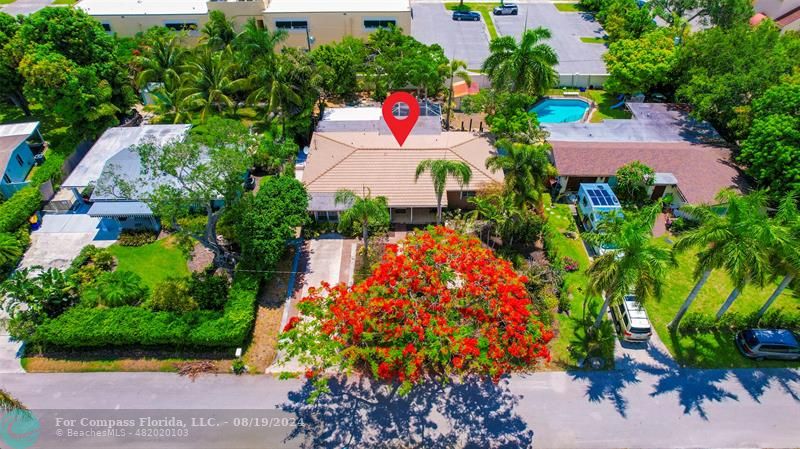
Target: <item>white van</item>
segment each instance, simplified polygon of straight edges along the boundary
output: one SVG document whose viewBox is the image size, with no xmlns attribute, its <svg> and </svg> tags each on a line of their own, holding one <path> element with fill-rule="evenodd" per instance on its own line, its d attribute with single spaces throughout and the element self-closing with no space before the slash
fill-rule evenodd
<svg viewBox="0 0 800 449">
<path fill-rule="evenodd" d="M 620 335 L 625 341 L 636 342 L 647 342 L 652 334 L 652 327 L 646 312 L 634 295 L 626 295 L 623 301 L 616 305 L 611 307 Z"/>
</svg>

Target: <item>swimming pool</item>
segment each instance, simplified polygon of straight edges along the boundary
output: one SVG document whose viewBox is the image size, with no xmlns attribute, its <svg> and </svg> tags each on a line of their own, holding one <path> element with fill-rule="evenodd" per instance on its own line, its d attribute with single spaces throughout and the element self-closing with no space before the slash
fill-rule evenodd
<svg viewBox="0 0 800 449">
<path fill-rule="evenodd" d="M 589 107 L 587 102 L 579 99 L 561 98 L 546 98 L 533 107 L 530 111 L 536 113 L 539 119 L 540 123 L 552 123 L 575 122 L 580 121 Z"/>
</svg>

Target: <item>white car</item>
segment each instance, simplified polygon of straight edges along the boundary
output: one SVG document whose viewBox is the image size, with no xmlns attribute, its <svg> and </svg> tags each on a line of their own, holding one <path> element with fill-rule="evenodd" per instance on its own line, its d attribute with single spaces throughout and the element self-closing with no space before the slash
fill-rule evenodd
<svg viewBox="0 0 800 449">
<path fill-rule="evenodd" d="M 493 9 L 493 15 L 518 15 L 518 6 L 515 4 L 505 3 Z"/>
<path fill-rule="evenodd" d="M 612 313 L 617 324 L 617 328 L 623 340 L 633 342 L 647 342 L 650 338 L 652 334 L 652 327 L 646 312 L 634 295 L 626 295 L 623 301 L 619 304 L 612 306 Z"/>
</svg>

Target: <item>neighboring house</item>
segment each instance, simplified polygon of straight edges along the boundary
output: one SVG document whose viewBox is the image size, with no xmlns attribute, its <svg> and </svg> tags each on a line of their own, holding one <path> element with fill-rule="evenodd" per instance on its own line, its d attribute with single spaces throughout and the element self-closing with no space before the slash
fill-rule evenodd
<svg viewBox="0 0 800 449">
<path fill-rule="evenodd" d="M 71 189 L 77 202 L 84 203 L 84 196 L 90 196 L 88 215 L 100 218 L 109 218 L 116 222 L 121 230 L 132 229 L 143 229 L 158 230 L 160 226 L 159 221 L 147 205 L 138 200 L 147 194 L 157 183 L 148 183 L 145 187 L 140 181 L 142 174 L 141 157 L 131 148 L 144 143 L 162 145 L 185 138 L 191 125 L 145 125 L 140 127 L 118 127 L 108 129 L 97 141 L 67 179 L 62 184 L 62 189 Z M 123 188 L 122 184 L 132 187 L 135 198 L 127 198 L 128 188 Z M 160 182 L 169 183 L 173 181 L 165 176 Z"/>
<path fill-rule="evenodd" d="M 39 131 L 39 122 L 29 122 L 31 123 L 8 124 L 0 125 L 0 171 L 2 175 L 0 179 L 0 197 L 9 198 L 17 191 L 28 185 L 26 179 L 35 163 L 34 156 L 44 150 L 44 141 Z"/>
<path fill-rule="evenodd" d="M 606 120 L 600 123 L 557 123 L 542 125 L 550 134 L 549 140 L 553 149 L 553 162 L 559 174 L 553 190 L 554 195 L 576 193 L 582 183 L 608 183 L 613 187 L 616 183 L 615 174 L 620 167 L 634 161 L 640 161 L 655 171 L 655 183 L 648 191 L 653 201 L 671 194 L 673 207 L 677 208 L 686 203 L 714 203 L 718 192 L 726 187 L 743 191 L 747 189 L 747 182 L 742 170 L 735 164 L 730 150 L 721 146 L 722 141 L 711 125 L 691 119 L 684 108 L 675 105 L 655 103 L 627 103 L 634 116 L 629 120 Z"/>
<path fill-rule="evenodd" d="M 296 166 L 296 176 L 305 184 L 310 195 L 309 211 L 320 221 L 337 221 L 340 212 L 346 209 L 346 205 L 336 204 L 334 200 L 335 193 L 341 189 L 351 190 L 360 195 L 366 187 L 373 196 L 385 196 L 388 200 L 392 224 L 426 224 L 435 222 L 437 202 L 430 175 L 427 171 L 415 182 L 416 167 L 422 161 L 428 159 L 446 159 L 466 162 L 472 170 L 472 181 L 462 189 L 452 178 L 447 182 L 442 204 L 445 209 L 462 209 L 471 208 L 466 199 L 490 184 L 503 182 L 503 172 L 491 172 L 484 165 L 495 149 L 486 138 L 463 132 L 441 132 L 441 117 L 432 115 L 420 117 L 414 130 L 401 148 L 381 117 L 380 108 L 338 108 L 327 110 L 308 148 L 306 161 Z"/>
<path fill-rule="evenodd" d="M 99 20 L 107 31 L 122 36 L 131 36 L 155 26 L 165 26 L 178 31 L 188 31 L 191 36 L 200 36 L 200 30 L 208 20 L 208 11 L 219 10 L 225 13 L 227 18 L 233 21 L 238 32 L 249 19 L 255 19 L 258 26 L 272 30 L 281 29 L 288 31 L 287 46 L 310 48 L 340 40 L 346 36 L 365 37 L 377 29 L 394 25 L 410 33 L 411 19 L 411 9 L 409 0 L 238 0 L 219 1 L 188 0 L 82 0 L 75 6 Z"/>
<path fill-rule="evenodd" d="M 754 9 L 756 13 L 750 20 L 751 25 L 755 26 L 763 20 L 770 17 L 781 29 L 785 31 L 789 30 L 800 31 L 800 0 L 756 0 L 754 3 Z"/>
</svg>

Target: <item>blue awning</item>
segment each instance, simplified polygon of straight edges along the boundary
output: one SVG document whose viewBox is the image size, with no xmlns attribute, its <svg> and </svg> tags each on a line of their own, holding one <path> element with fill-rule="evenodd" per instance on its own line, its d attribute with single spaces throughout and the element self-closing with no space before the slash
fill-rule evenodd
<svg viewBox="0 0 800 449">
<path fill-rule="evenodd" d="M 88 215 L 92 217 L 120 217 L 143 216 L 152 216 L 153 214 L 150 208 L 144 203 L 136 201 L 105 201 L 101 202 L 95 202 L 88 211 Z"/>
</svg>

